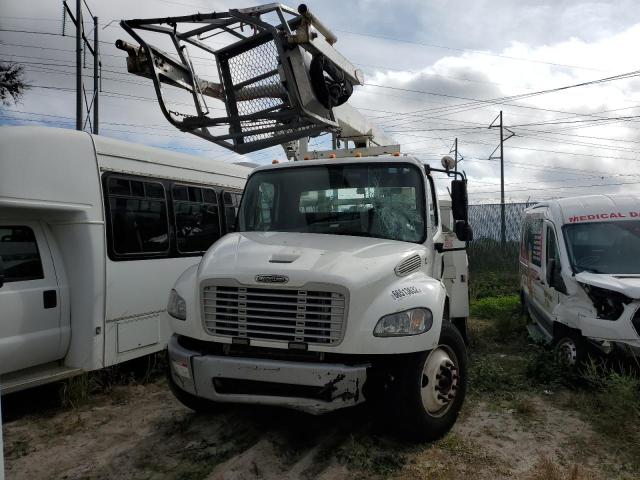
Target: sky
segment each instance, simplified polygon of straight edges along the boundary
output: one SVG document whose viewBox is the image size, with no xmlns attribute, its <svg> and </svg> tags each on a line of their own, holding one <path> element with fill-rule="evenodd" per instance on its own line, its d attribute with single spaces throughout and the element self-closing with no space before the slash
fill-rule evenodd
<svg viewBox="0 0 640 480">
<path fill-rule="evenodd" d="M 512 131 L 515 135 L 504 142 L 505 199 L 508 203 L 595 193 L 640 192 L 640 91 L 640 60 L 634 49 L 640 42 L 640 11 L 634 1 L 587 2 L 579 1 L 438 0 L 428 1 L 349 0 L 307 1 L 311 11 L 337 34 L 336 48 L 365 73 L 365 85 L 356 87 L 350 103 L 401 144 L 401 151 L 436 166 L 450 151 L 456 138 L 462 160 L 458 166 L 468 175 L 470 203 L 495 203 L 500 201 L 500 161 L 494 158 L 500 137 L 499 128 L 488 128 L 502 111 L 505 138 Z M 100 97 L 100 134 L 229 162 L 248 160 L 261 164 L 285 158 L 280 146 L 243 156 L 173 128 L 161 114 L 151 81 L 126 73 L 126 54 L 113 46 L 117 38 L 132 41 L 117 23 L 121 19 L 183 15 L 257 5 L 253 1 L 155 0 L 85 0 L 94 15 L 98 16 L 102 69 L 102 89 Z M 0 60 L 23 64 L 30 88 L 17 105 L 0 106 L 0 124 L 46 125 L 52 127 L 75 128 L 75 29 L 67 18 L 64 37 L 61 0 L 0 0 Z M 213 57 L 200 56 L 194 60 L 199 73 L 215 75 Z M 91 96 L 93 64 L 90 53 L 86 58 L 85 87 Z M 310 140 L 311 148 L 328 148 L 328 136 Z M 602 79 L 606 80 L 578 87 L 548 91 Z M 439 193 L 446 194 L 446 182 L 438 180 Z M 224 108 L 222 103 L 211 99 L 212 108 Z M 86 24 L 87 34 L 92 39 L 92 24 Z M 623 79 L 608 79 L 626 73 Z"/>
</svg>

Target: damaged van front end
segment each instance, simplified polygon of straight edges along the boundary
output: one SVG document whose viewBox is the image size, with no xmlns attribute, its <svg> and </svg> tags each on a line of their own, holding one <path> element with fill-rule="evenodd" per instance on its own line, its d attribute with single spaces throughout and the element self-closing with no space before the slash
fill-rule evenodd
<svg viewBox="0 0 640 480">
<path fill-rule="evenodd" d="M 583 335 L 597 342 L 606 350 L 614 348 L 627 354 L 640 355 L 640 275 L 607 275 L 582 272 L 576 275 L 575 279 L 584 291 L 592 306 L 589 312 L 580 312 L 578 316 L 578 322 L 581 328 Z"/>
</svg>

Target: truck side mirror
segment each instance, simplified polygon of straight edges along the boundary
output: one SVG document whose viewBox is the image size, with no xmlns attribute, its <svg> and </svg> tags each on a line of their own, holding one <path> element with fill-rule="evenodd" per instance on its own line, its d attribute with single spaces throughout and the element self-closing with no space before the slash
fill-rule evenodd
<svg viewBox="0 0 640 480">
<path fill-rule="evenodd" d="M 469 223 L 462 220 L 460 220 L 455 222 L 455 233 L 458 240 L 467 242 L 473 240 L 473 232 L 471 227 Z"/>
<path fill-rule="evenodd" d="M 451 206 L 453 219 L 456 221 L 461 221 L 468 222 L 468 199 L 466 182 L 463 180 L 453 180 L 451 183 L 451 197 L 452 201 Z"/>
</svg>

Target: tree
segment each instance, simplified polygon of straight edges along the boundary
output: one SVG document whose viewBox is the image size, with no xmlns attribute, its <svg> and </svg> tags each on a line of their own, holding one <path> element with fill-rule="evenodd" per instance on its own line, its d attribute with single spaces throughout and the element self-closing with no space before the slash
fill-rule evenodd
<svg viewBox="0 0 640 480">
<path fill-rule="evenodd" d="M 0 101 L 3 105 L 7 106 L 13 103 L 18 103 L 20 100 L 23 94 L 29 87 L 24 78 L 24 70 L 23 66 L 13 63 L 4 63 L 0 62 Z"/>
</svg>

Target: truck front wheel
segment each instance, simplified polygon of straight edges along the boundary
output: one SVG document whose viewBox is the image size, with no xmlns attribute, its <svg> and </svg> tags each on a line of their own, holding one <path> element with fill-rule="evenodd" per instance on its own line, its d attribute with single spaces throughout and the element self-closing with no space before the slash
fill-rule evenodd
<svg viewBox="0 0 640 480">
<path fill-rule="evenodd" d="M 418 354 L 410 359 L 400 378 L 398 393 L 399 398 L 400 426 L 405 434 L 418 441 L 433 441 L 445 435 L 455 423 L 464 400 L 467 383 L 467 358 L 464 342 L 458 330 L 448 322 L 443 322 L 439 342 L 435 349 Z"/>
</svg>

